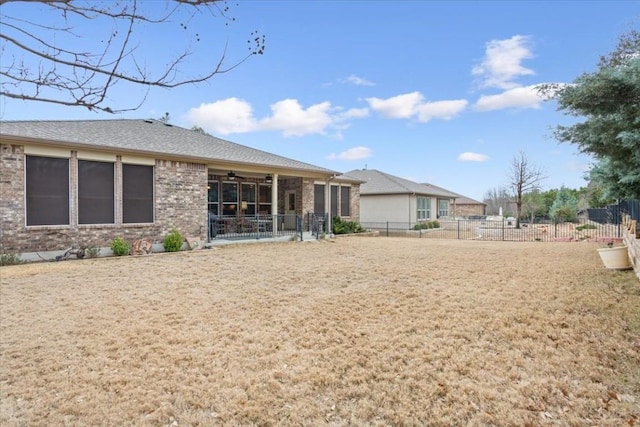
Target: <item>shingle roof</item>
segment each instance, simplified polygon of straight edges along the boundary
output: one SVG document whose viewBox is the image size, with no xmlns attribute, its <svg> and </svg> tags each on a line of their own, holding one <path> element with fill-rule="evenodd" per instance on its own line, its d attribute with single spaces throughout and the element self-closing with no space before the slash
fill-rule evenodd
<svg viewBox="0 0 640 427">
<path fill-rule="evenodd" d="M 360 180 L 364 182 L 360 187 L 360 195 L 386 194 L 414 194 L 430 196 L 453 198 L 459 195 L 438 187 L 421 184 L 402 178 L 373 169 L 368 170 L 355 170 L 345 173 L 345 176 Z"/>
<path fill-rule="evenodd" d="M 109 150 L 196 160 L 209 163 L 219 161 L 249 165 L 258 165 L 330 175 L 338 174 L 338 172 L 270 153 L 176 126 L 168 125 L 156 120 L 122 119 L 116 120 L 64 121 L 0 121 L 0 136 L 8 138 L 17 138 L 37 141 L 44 144 L 80 146 L 87 149 Z"/>
<path fill-rule="evenodd" d="M 485 203 L 472 199 L 457 193 L 451 192 L 449 192 L 455 195 L 456 195 L 456 204 L 460 205 L 461 204 L 475 204 L 486 205 Z M 435 189 L 443 190 L 444 191 L 448 191 L 441 187 L 436 186 L 432 184 L 426 183 L 421 184 Z"/>
</svg>

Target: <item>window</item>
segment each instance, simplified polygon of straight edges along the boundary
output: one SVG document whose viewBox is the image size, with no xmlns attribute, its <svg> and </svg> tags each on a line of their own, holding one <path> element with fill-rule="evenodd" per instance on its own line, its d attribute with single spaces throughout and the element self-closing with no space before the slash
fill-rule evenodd
<svg viewBox="0 0 640 427">
<path fill-rule="evenodd" d="M 153 166 L 122 164 L 122 173 L 123 223 L 152 223 L 154 218 L 154 204 L 153 199 L 154 177 L 154 170 Z"/>
<path fill-rule="evenodd" d="M 55 158 L 32 156 L 26 156 L 26 222 L 28 226 L 41 225 L 69 225 L 69 158 Z"/>
<path fill-rule="evenodd" d="M 331 218 L 336 217 L 339 215 L 338 210 L 338 199 L 339 187 L 335 185 L 334 184 L 331 188 L 330 200 L 331 208 Z"/>
<path fill-rule="evenodd" d="M 210 180 L 208 183 L 208 212 L 214 215 L 219 215 L 219 184 L 217 180 Z"/>
<path fill-rule="evenodd" d="M 241 207 L 245 215 L 256 215 L 256 184 L 252 183 L 243 183 L 241 186 L 241 195 L 242 193 Z"/>
<path fill-rule="evenodd" d="M 444 217 L 448 216 L 449 212 L 448 213 L 449 205 L 449 200 L 438 200 L 438 213 L 439 217 Z"/>
<path fill-rule="evenodd" d="M 424 220 L 428 220 L 430 217 L 430 208 L 431 202 L 430 198 L 424 197 L 417 197 L 417 220 L 419 221 Z"/>
<path fill-rule="evenodd" d="M 319 184 L 314 184 L 314 213 L 325 213 L 325 194 L 324 196 L 325 189 L 325 185 Z"/>
<path fill-rule="evenodd" d="M 114 224 L 114 164 L 109 162 L 78 160 L 78 224 Z"/>
<path fill-rule="evenodd" d="M 346 186 L 342 186 L 340 189 L 340 202 L 341 200 L 340 208 L 341 216 L 346 217 L 350 216 L 350 187 Z"/>
<path fill-rule="evenodd" d="M 222 182 L 222 215 L 231 215 L 236 216 L 238 209 L 237 210 L 238 199 L 238 184 L 234 182 Z"/>
<path fill-rule="evenodd" d="M 259 187 L 258 201 L 259 203 L 259 214 L 271 214 L 272 186 L 271 184 L 260 184 Z"/>
</svg>

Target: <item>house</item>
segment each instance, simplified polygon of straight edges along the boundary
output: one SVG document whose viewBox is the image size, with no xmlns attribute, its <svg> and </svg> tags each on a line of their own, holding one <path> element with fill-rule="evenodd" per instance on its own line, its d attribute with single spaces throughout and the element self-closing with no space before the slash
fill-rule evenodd
<svg viewBox="0 0 640 427">
<path fill-rule="evenodd" d="M 455 195 L 454 201 L 451 207 L 452 216 L 458 218 L 474 218 L 486 216 L 486 211 L 487 205 L 484 203 L 467 197 L 460 194 L 448 191 Z M 431 189 L 436 190 L 449 191 L 429 183 L 424 183 L 425 186 Z"/>
<path fill-rule="evenodd" d="M 333 213 L 359 221 L 359 182 L 339 177 L 337 172 L 154 120 L 94 120 L 90 121 L 4 121 L 0 123 L 0 208 L 2 212 L 0 253 L 18 253 L 88 246 L 103 247 L 119 235 L 130 241 L 145 238 L 157 243 L 174 227 L 186 235 L 203 240 L 217 239 L 229 234 L 248 236 L 257 231 L 273 235 L 292 229 L 308 228 L 316 217 Z"/>
<path fill-rule="evenodd" d="M 393 223 L 414 224 L 418 222 L 460 216 L 458 200 L 462 201 L 466 211 L 466 205 L 478 203 L 458 194 L 430 184 L 421 184 L 373 169 L 350 170 L 343 176 L 362 181 L 360 188 L 360 220 L 364 226 L 369 226 L 382 223 Z M 482 211 L 478 207 L 477 212 Z"/>
</svg>

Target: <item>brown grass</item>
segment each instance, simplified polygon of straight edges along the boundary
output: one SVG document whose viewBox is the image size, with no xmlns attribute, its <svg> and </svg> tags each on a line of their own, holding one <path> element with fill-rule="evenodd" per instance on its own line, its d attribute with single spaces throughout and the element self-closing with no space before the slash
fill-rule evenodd
<svg viewBox="0 0 640 427">
<path fill-rule="evenodd" d="M 239 245 L 214 250 L 3 267 L 0 271 L 0 426 L 47 425 L 432 425 L 437 426 L 524 425 L 611 426 L 640 424 L 640 284 L 632 272 L 603 270 L 594 243 L 516 243 L 387 238 L 343 238 L 336 241 Z"/>
</svg>

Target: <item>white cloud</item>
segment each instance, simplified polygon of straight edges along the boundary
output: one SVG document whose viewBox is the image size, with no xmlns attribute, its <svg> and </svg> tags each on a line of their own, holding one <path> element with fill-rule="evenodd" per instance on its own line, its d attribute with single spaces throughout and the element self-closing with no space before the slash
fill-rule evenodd
<svg viewBox="0 0 640 427">
<path fill-rule="evenodd" d="M 260 131 L 279 131 L 286 137 L 295 136 L 302 136 L 310 134 L 325 134 L 330 131 L 335 133 L 334 137 L 341 139 L 341 131 L 348 128 L 350 120 L 367 117 L 370 111 L 366 108 L 356 108 L 345 110 L 341 108 L 332 107 L 330 102 L 326 101 L 305 108 L 295 99 L 285 99 L 272 104 L 270 115 L 260 119 L 254 117 L 252 105 L 246 101 L 235 98 L 230 98 L 210 103 L 204 103 L 197 107 L 190 109 L 183 117 L 188 126 L 199 126 L 209 133 L 216 135 L 222 135 Z"/>
<path fill-rule="evenodd" d="M 382 99 L 374 97 L 366 99 L 372 109 L 385 117 L 392 118 L 409 118 L 417 112 L 416 107 L 422 103 L 424 98 L 420 92 L 413 92 L 406 94 L 399 95 L 386 99 Z"/>
<path fill-rule="evenodd" d="M 353 160 L 358 160 L 366 158 L 371 157 L 372 153 L 371 149 L 367 147 L 361 146 L 356 146 L 337 154 L 332 153 L 327 158 L 331 160 L 336 159 L 352 161 Z"/>
<path fill-rule="evenodd" d="M 271 105 L 271 116 L 264 119 L 260 120 L 260 128 L 266 130 L 275 130 L 282 131 L 285 136 L 301 136 L 309 134 L 324 134 L 326 129 L 333 123 L 333 119 L 330 114 L 331 110 L 331 104 L 327 101 L 313 105 L 305 109 L 300 104 L 296 99 L 286 99 L 278 102 Z"/>
<path fill-rule="evenodd" d="M 372 82 L 364 78 L 354 75 L 350 75 L 350 76 L 343 80 L 342 81 L 342 82 L 349 83 L 359 86 L 375 86 L 375 83 Z"/>
<path fill-rule="evenodd" d="M 492 87 L 502 89 L 508 89 L 519 86 L 513 80 L 518 77 L 526 75 L 531 75 L 535 74 L 533 70 L 526 68 L 521 65 L 521 61 L 534 57 L 530 47 L 530 36 L 515 35 L 509 39 L 501 40 L 491 40 L 486 45 L 485 55 L 481 63 L 473 67 L 472 74 L 479 77 L 481 81 L 481 87 Z"/>
<path fill-rule="evenodd" d="M 198 107 L 190 109 L 185 116 L 186 121 L 191 125 L 197 125 L 209 132 L 224 135 L 234 133 L 242 133 L 256 130 L 257 123 L 253 117 L 252 106 L 247 102 L 236 97 L 210 103 L 203 103 Z"/>
<path fill-rule="evenodd" d="M 466 108 L 468 101 L 464 100 L 449 100 L 430 102 L 424 102 L 424 96 L 419 92 L 413 92 L 384 99 L 372 97 L 366 99 L 371 109 L 388 118 L 405 119 L 411 118 L 415 116 L 420 122 L 426 122 L 435 118 L 448 120 L 454 117 Z"/>
<path fill-rule="evenodd" d="M 473 162 L 484 162 L 488 160 L 489 160 L 489 156 L 482 154 L 471 152 L 463 152 L 465 153 L 461 153 L 458 157 L 458 161 Z"/>
<path fill-rule="evenodd" d="M 336 121 L 341 121 L 358 118 L 364 118 L 369 116 L 369 108 L 352 108 L 342 112 L 341 112 L 334 117 Z"/>
<path fill-rule="evenodd" d="M 465 109 L 469 102 L 465 100 L 449 100 L 447 101 L 440 101 L 427 103 L 417 106 L 418 119 L 423 123 L 435 118 L 447 120 L 452 119 Z"/>
<path fill-rule="evenodd" d="M 538 109 L 545 98 L 538 93 L 538 85 L 529 85 L 531 86 L 519 87 L 510 89 L 500 94 L 494 95 L 482 95 L 476 103 L 473 108 L 479 111 L 489 111 L 510 108 L 531 108 Z"/>
</svg>

